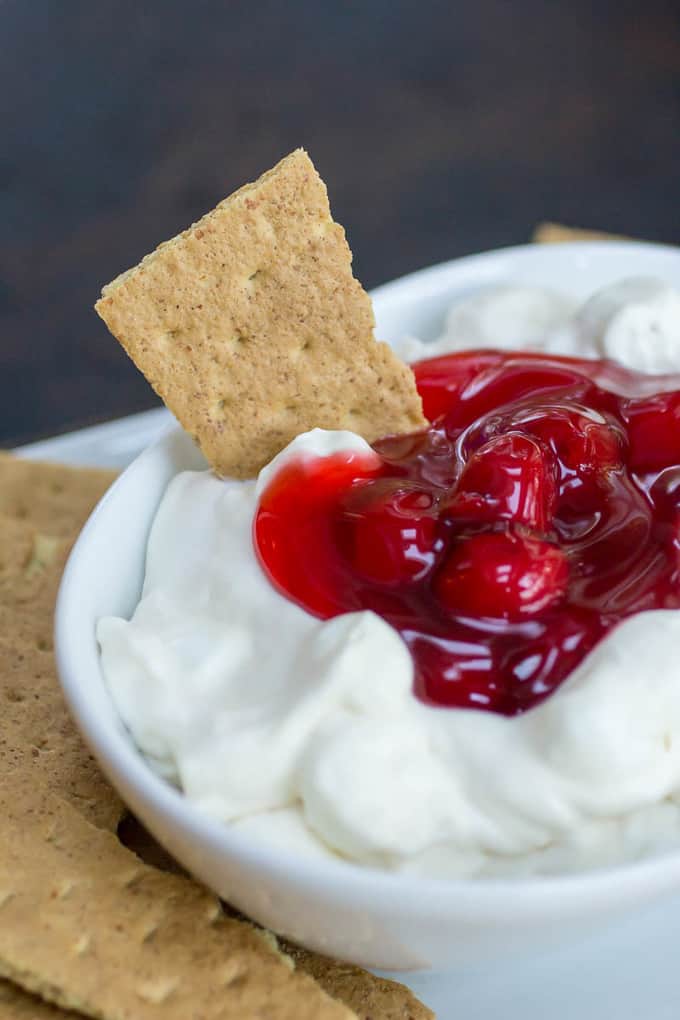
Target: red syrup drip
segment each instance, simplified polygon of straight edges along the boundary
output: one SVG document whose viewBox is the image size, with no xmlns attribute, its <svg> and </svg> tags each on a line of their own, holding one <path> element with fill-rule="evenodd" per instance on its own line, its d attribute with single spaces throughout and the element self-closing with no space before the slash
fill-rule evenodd
<svg viewBox="0 0 680 1020">
<path fill-rule="evenodd" d="M 680 377 L 646 377 L 607 362 L 474 350 L 420 362 L 413 369 L 431 428 L 408 436 L 388 437 L 373 444 L 381 460 L 354 452 L 295 460 L 285 465 L 262 495 L 254 526 L 255 546 L 264 570 L 278 591 L 324 620 L 348 611 L 373 610 L 398 630 L 414 656 L 417 696 L 432 705 L 482 708 L 511 717 L 545 700 L 610 629 L 630 614 L 657 608 L 680 608 Z"/>
</svg>

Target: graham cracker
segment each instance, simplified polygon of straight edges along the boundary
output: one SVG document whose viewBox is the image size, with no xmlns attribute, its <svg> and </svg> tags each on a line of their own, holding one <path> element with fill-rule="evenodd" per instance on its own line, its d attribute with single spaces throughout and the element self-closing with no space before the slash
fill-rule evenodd
<svg viewBox="0 0 680 1020">
<path fill-rule="evenodd" d="M 110 473 L 45 464 L 25 464 L 0 454 L 0 589 L 0 819 L 0 929 L 20 924 L 24 948 L 41 948 L 56 967 L 71 943 L 62 939 L 61 899 L 51 900 L 47 914 L 41 906 L 38 926 L 33 901 L 20 900 L 14 921 L 5 910 L 7 890 L 15 874 L 14 862 L 23 857 L 25 883 L 34 884 L 29 874 L 39 876 L 36 891 L 58 875 L 58 862 L 68 858 L 71 837 L 78 841 L 78 852 L 87 855 L 89 837 L 94 834 L 92 853 L 97 861 L 102 837 L 88 822 L 109 833 L 107 846 L 120 846 L 115 830 L 134 837 L 128 844 L 155 868 L 145 868 L 145 881 L 152 890 L 160 869 L 178 868 L 138 824 L 120 823 L 124 808 L 87 751 L 68 714 L 57 681 L 51 645 L 53 605 L 63 565 L 77 530 L 114 476 Z M 338 1014 L 336 1002 L 332 1016 L 355 1016 L 360 1020 L 420 1019 L 430 1015 L 405 987 L 295 948 L 299 972 L 318 979 L 319 988 L 308 979 L 304 987 L 312 990 L 312 1004 L 323 990 L 350 1009 Z M 71 999 L 52 987 L 50 970 L 22 977 L 12 969 L 12 975 L 26 987 L 0 978 L 0 1020 L 75 1020 L 75 1014 L 44 1002 L 39 993 L 59 1002 L 83 1003 L 78 988 Z M 251 947 L 254 928 L 232 918 L 224 956 L 235 946 Z M 281 994 L 288 1003 L 266 1013 L 267 1017 L 305 1016 L 285 986 L 270 990 L 273 997 Z M 66 849 L 56 850 L 48 838 L 55 804 L 59 832 L 65 828 Z M 135 905 L 129 903 L 129 925 L 144 924 L 154 895 L 142 898 L 140 914 L 135 921 Z M 102 906 L 98 918 L 106 929 L 115 923 L 96 892 L 93 899 Z M 176 915 L 171 903 L 166 921 L 169 930 L 185 922 L 185 914 Z M 99 972 L 96 953 L 87 955 L 91 983 L 96 983 Z M 122 1014 L 120 1005 L 107 1013 L 84 1012 L 107 1019 L 140 1014 Z M 215 901 L 185 877 L 184 883 L 214 906 Z M 43 947 L 41 932 L 46 924 L 53 940 Z M 55 523 L 62 539 L 40 529 Z M 91 880 L 78 864 L 73 870 L 86 883 Z M 125 850 L 127 863 L 139 864 L 138 858 Z M 99 952 L 107 952 L 107 934 L 99 942 Z M 270 955 L 277 943 L 264 940 Z M 157 1015 L 171 1015 L 159 1004 Z M 308 1015 L 328 1016 L 325 1009 Z M 301 986 L 295 983 L 295 995 L 302 995 Z M 51 889 L 63 895 L 64 885 Z M 19 509 L 18 519 L 6 515 Z M 220 1016 L 250 1015 L 222 1012 Z M 160 986 L 150 986 L 152 997 Z M 23 835 L 15 840 L 17 826 Z"/>
<path fill-rule="evenodd" d="M 71 541 L 41 531 L 24 520 L 19 520 L 0 514 L 0 604 L 25 607 L 44 605 L 51 611 L 56 597 L 56 592 L 63 567 L 71 547 Z"/>
<path fill-rule="evenodd" d="M 52 654 L 53 608 L 61 572 L 75 535 L 113 478 L 113 473 L 25 461 L 0 451 L 0 713 L 0 774 L 20 765 L 33 780 L 46 782 L 73 800 L 92 821 L 114 829 L 123 810 L 121 802 L 102 776 L 74 728 L 59 692 Z M 0 1019 L 5 1020 L 64 1020 L 77 1016 L 50 1005 L 8 981 L 0 980 Z"/>
<path fill-rule="evenodd" d="M 26 992 L 12 982 L 0 979 L 0 1020 L 78 1020 L 79 1015 L 52 1005 L 37 997 Z"/>
<path fill-rule="evenodd" d="M 275 949 L 275 942 L 253 927 L 227 917 L 216 898 L 191 881 L 147 867 L 112 834 L 93 827 L 70 805 L 39 787 L 21 771 L 14 770 L 0 779 L 0 809 L 5 837 L 0 844 L 0 975 L 56 1004 L 102 1020 L 214 1018 L 244 1020 L 356 1020 L 355 1014 L 331 996 Z"/>
<path fill-rule="evenodd" d="M 124 812 L 122 803 L 102 774 L 83 742 L 68 712 L 58 685 L 52 651 L 30 639 L 30 626 L 18 628 L 19 638 L 13 635 L 12 628 L 16 618 L 0 615 L 0 710 L 2 714 L 2 725 L 0 729 L 0 771 L 18 766 L 32 782 L 41 783 L 65 798 L 94 824 L 114 832 Z M 5 630 L 4 621 L 9 621 L 9 628 Z M 25 624 L 25 616 L 18 619 Z"/>
<path fill-rule="evenodd" d="M 245 185 L 190 228 L 160 247 L 104 288 L 96 310 L 159 395 L 197 442 L 214 470 L 222 476 L 251 477 L 298 434 L 312 428 L 351 429 L 371 441 L 388 434 L 412 431 L 426 425 L 412 372 L 386 345 L 375 341 L 371 301 L 351 272 L 351 253 L 342 227 L 332 220 L 326 188 L 305 151 L 298 149 L 252 184 Z"/>
<path fill-rule="evenodd" d="M 631 240 L 623 236 L 601 231 L 570 227 L 550 222 L 539 223 L 534 230 L 531 240 L 535 243 L 559 243 L 590 240 Z"/>
<path fill-rule="evenodd" d="M 32 525 L 42 533 L 58 538 L 74 538 L 99 500 L 116 476 L 115 472 L 91 468 L 72 468 L 59 464 L 31 461 L 0 451 L 0 514 Z"/>
<path fill-rule="evenodd" d="M 86 817 L 97 824 L 114 830 L 122 814 L 122 805 L 86 749 L 68 713 L 57 682 L 52 643 L 54 604 L 63 567 L 74 539 L 87 516 L 115 476 L 110 472 L 25 461 L 0 453 L 0 710 L 3 716 L 0 731 L 0 768 L 21 764 L 35 780 L 41 780 L 77 805 Z"/>
<path fill-rule="evenodd" d="M 414 996 L 407 987 L 398 982 L 375 976 L 356 966 L 331 959 L 284 942 L 282 947 L 293 959 L 297 968 L 303 970 L 332 996 L 345 1002 L 361 1020 L 433 1020 L 435 1014 Z"/>
</svg>

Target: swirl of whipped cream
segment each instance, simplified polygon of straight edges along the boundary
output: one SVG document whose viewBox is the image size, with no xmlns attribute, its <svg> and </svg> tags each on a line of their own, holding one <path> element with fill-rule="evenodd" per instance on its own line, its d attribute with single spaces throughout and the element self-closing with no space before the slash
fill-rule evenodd
<svg viewBox="0 0 680 1020">
<path fill-rule="evenodd" d="M 614 283 L 597 291 L 581 306 L 562 293 L 548 288 L 503 284 L 483 288 L 455 303 L 449 311 L 441 337 L 428 344 L 413 338 L 403 338 L 395 345 L 400 355 L 410 362 L 469 348 L 527 349 L 584 358 L 609 358 L 637 371 L 652 374 L 676 373 L 680 371 L 680 291 L 657 278 L 631 277 Z"/>
</svg>

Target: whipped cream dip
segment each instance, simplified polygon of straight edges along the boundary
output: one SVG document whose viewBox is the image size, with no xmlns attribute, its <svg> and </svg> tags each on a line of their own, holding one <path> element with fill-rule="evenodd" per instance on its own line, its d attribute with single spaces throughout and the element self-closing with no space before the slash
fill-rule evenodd
<svg viewBox="0 0 680 1020">
<path fill-rule="evenodd" d="M 368 453 L 368 444 L 352 433 L 315 430 L 298 437 L 253 481 L 220 481 L 208 472 L 183 472 L 172 481 L 160 505 L 149 540 L 143 593 L 131 621 L 106 617 L 97 625 L 104 673 L 116 705 L 135 742 L 158 772 L 177 784 L 199 808 L 260 840 L 308 855 L 342 857 L 365 865 L 446 877 L 563 873 L 633 859 L 680 843 L 680 612 L 661 610 L 634 615 L 605 637 L 552 696 L 528 713 L 510 718 L 474 710 L 431 707 L 413 695 L 413 662 L 398 633 L 372 612 L 351 613 L 321 622 L 275 590 L 257 562 L 251 535 L 259 494 L 289 458 L 351 450 Z M 561 295 L 534 288 L 505 287 L 479 292 L 450 309 L 445 335 L 435 344 L 406 341 L 399 350 L 411 360 L 466 347 L 522 347 L 589 357 L 610 356 L 639 371 L 680 371 L 680 294 L 658 281 L 635 279 L 604 289 L 579 309 Z"/>
<path fill-rule="evenodd" d="M 548 288 L 506 284 L 483 288 L 454 304 L 449 311 L 441 337 L 429 344 L 414 338 L 403 339 L 393 346 L 409 362 L 465 349 L 488 347 L 513 350 L 526 349 L 583 358 L 608 358 L 635 370 L 651 374 L 675 373 L 680 371 L 680 291 L 653 277 L 630 277 L 617 282 L 598 291 L 581 305 L 559 292 Z"/>
</svg>

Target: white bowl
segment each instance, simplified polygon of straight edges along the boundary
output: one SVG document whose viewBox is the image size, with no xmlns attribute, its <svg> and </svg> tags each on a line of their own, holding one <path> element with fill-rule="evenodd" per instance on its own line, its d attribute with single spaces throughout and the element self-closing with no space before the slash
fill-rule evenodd
<svg viewBox="0 0 680 1020">
<path fill-rule="evenodd" d="M 95 634 L 96 619 L 107 614 L 129 616 L 137 603 L 143 579 L 146 541 L 155 512 L 169 480 L 180 470 L 205 466 L 189 438 L 176 429 L 141 455 L 116 482 L 94 512 L 77 543 L 65 571 L 56 611 L 56 653 L 63 689 L 77 723 L 105 773 L 132 810 L 178 861 L 218 894 L 261 923 L 312 948 L 365 965 L 390 969 L 455 969 L 488 966 L 513 954 L 527 961 L 551 944 L 564 948 L 671 893 L 680 893 L 680 852 L 630 865 L 558 879 L 443 881 L 377 872 L 341 862 L 300 860 L 294 854 L 269 850 L 202 814 L 148 768 L 116 714 L 102 676 Z M 426 270 L 380 288 L 374 295 L 379 336 L 392 340 L 407 332 L 427 338 L 435 334 L 450 300 L 477 287 L 504 280 L 554 285 L 582 298 L 597 287 L 627 275 L 652 274 L 680 285 L 680 252 L 655 245 L 598 242 L 546 247 L 522 247 L 463 259 Z M 676 896 L 671 909 L 680 920 L 680 902 Z"/>
</svg>

